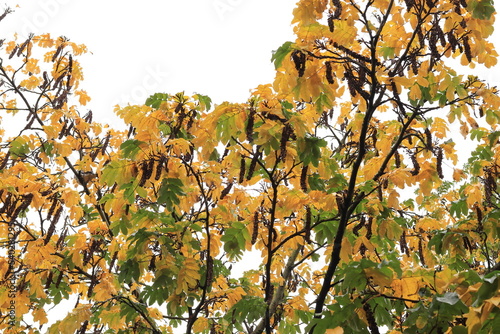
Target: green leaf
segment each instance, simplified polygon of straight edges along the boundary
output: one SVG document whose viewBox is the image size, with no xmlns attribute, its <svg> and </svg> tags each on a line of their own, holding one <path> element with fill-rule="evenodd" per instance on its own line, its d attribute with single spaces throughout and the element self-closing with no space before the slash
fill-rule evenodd
<svg viewBox="0 0 500 334">
<path fill-rule="evenodd" d="M 13 157 L 24 157 L 29 151 L 29 143 L 24 137 L 20 136 L 19 136 L 12 141 L 10 145 L 10 150 L 9 150 Z"/>
<path fill-rule="evenodd" d="M 195 96 L 198 100 L 200 102 L 201 110 L 210 110 L 212 101 L 211 98 L 205 95 L 200 94 L 196 94 Z"/>
<path fill-rule="evenodd" d="M 479 1 L 474 0 L 470 1 L 469 0 L 468 7 L 469 11 L 472 11 L 472 17 L 477 19 L 484 20 L 489 20 L 495 11 L 492 0 L 483 0 Z"/>
<path fill-rule="evenodd" d="M 160 107 L 161 103 L 168 100 L 169 96 L 168 94 L 164 93 L 156 93 L 147 98 L 145 103 L 146 105 L 156 109 Z"/>
<path fill-rule="evenodd" d="M 318 167 L 319 162 L 321 158 L 321 147 L 325 147 L 328 143 L 323 139 L 311 136 L 303 138 L 299 138 L 298 143 L 299 153 L 299 157 L 306 166 L 311 162 L 314 167 Z"/>
<path fill-rule="evenodd" d="M 146 144 L 146 143 L 135 139 L 131 139 L 122 143 L 120 146 L 124 159 L 125 158 L 133 159 L 137 153 L 141 150 L 141 146 Z"/>
<path fill-rule="evenodd" d="M 289 41 L 287 41 L 281 46 L 276 50 L 273 53 L 271 60 L 271 62 L 274 62 L 275 68 L 276 69 L 277 69 L 282 66 L 281 65 L 283 60 L 293 49 L 293 43 Z"/>
<path fill-rule="evenodd" d="M 384 58 L 385 59 L 393 58 L 395 55 L 395 48 L 393 47 L 381 47 L 380 51 L 382 55 Z"/>
<path fill-rule="evenodd" d="M 158 197 L 157 202 L 162 205 L 165 205 L 169 211 L 172 211 L 174 205 L 178 205 L 180 202 L 179 196 L 185 196 L 185 192 L 183 190 L 183 184 L 180 179 L 172 178 L 164 178 L 162 182 L 158 191 Z"/>
<path fill-rule="evenodd" d="M 225 234 L 221 237 L 221 241 L 224 242 L 224 249 L 228 256 L 230 260 L 235 259 L 240 259 L 245 248 L 246 242 L 250 240 L 250 236 L 246 227 L 243 223 L 239 222 L 232 222 L 230 227 L 225 230 Z"/>
<path fill-rule="evenodd" d="M 127 259 L 124 263 L 120 265 L 120 272 L 118 278 L 119 282 L 130 282 L 133 278 L 133 280 L 138 281 L 139 280 L 140 272 L 139 263 L 134 259 Z"/>
</svg>

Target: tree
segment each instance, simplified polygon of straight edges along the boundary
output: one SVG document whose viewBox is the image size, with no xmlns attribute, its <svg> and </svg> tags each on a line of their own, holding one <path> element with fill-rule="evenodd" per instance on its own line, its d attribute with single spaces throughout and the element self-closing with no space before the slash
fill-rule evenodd
<svg viewBox="0 0 500 334">
<path fill-rule="evenodd" d="M 301 0 L 294 11 L 295 42 L 286 42 L 272 54 L 277 73 L 273 84 L 258 86 L 245 103 L 223 103 L 213 107 L 209 96 L 156 93 L 143 104 L 116 108 L 116 112 L 130 128 L 124 132 L 93 122 L 90 112 L 81 117 L 80 110 L 90 98 L 78 87 L 83 73 L 76 58 L 87 50 L 63 37 L 31 36 L 25 41 L 3 42 L 0 68 L 2 83 L 2 107 L 20 128 L 7 127 L 2 135 L 0 188 L 2 243 L 6 250 L 2 259 L 0 298 L 3 319 L 0 326 L 5 333 L 60 333 L 172 333 L 177 326 L 187 333 L 379 333 L 383 325 L 393 333 L 489 333 L 499 326 L 499 238 L 500 199 L 496 180 L 500 173 L 499 92 L 476 77 L 457 74 L 460 65 L 494 67 L 497 54 L 487 38 L 493 31 L 494 11 L 491 1 L 405 0 L 347 1 Z M 65 317 L 47 326 L 51 306 L 71 302 L 71 309 Z M 457 167 L 459 159 L 469 154 L 456 146 L 461 137 L 473 148 L 464 166 Z M 237 276 L 235 266 L 245 267 L 249 253 L 260 265 Z"/>
</svg>

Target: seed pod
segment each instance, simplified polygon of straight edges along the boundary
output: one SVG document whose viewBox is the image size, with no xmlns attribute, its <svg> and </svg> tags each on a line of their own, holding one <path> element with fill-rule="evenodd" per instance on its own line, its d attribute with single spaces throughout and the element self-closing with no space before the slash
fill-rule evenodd
<svg viewBox="0 0 500 334">
<path fill-rule="evenodd" d="M 8 151 L 0 164 L 0 170 L 3 170 L 6 166 L 8 162 L 10 155 L 10 151 Z"/>
<path fill-rule="evenodd" d="M 156 167 L 155 178 L 156 181 L 160 179 L 163 170 L 163 166 L 164 160 L 161 156 Z"/>
<path fill-rule="evenodd" d="M 20 204 L 15 210 L 12 215 L 12 218 L 13 220 L 17 218 L 17 217 L 21 212 L 26 210 L 29 206 L 34 196 L 33 194 L 22 195 L 22 200 Z"/>
<path fill-rule="evenodd" d="M 292 130 L 289 124 L 287 122 L 283 128 L 280 143 L 280 151 L 279 160 L 284 161 L 285 161 L 287 153 L 287 151 L 286 146 L 290 136 Z"/>
<path fill-rule="evenodd" d="M 46 245 L 49 243 L 52 236 L 55 230 L 56 225 L 60 217 L 63 210 L 63 206 L 59 206 L 52 220 L 48 230 L 45 238 L 44 245 Z"/>
<path fill-rule="evenodd" d="M 340 0 L 332 0 L 332 2 L 335 7 L 335 11 L 333 15 L 333 19 L 339 19 L 342 13 L 342 4 Z"/>
<path fill-rule="evenodd" d="M 404 0 L 404 1 L 406 5 L 407 12 L 410 12 L 412 8 L 415 4 L 415 0 Z"/>
<path fill-rule="evenodd" d="M 426 147 L 428 150 L 432 150 L 433 146 L 432 139 L 432 135 L 429 129 L 430 128 L 426 128 L 424 132 L 426 137 Z"/>
<path fill-rule="evenodd" d="M 16 45 L 11 53 L 10 52 L 9 59 L 13 58 L 16 53 L 18 49 L 18 46 Z"/>
<path fill-rule="evenodd" d="M 451 31 L 447 33 L 448 40 L 450 44 L 452 52 L 454 52 L 459 44 L 453 32 L 454 31 Z"/>
<path fill-rule="evenodd" d="M 328 26 L 331 33 L 332 32 L 333 34 L 334 30 L 334 18 L 332 14 L 330 13 L 329 12 L 327 19 Z"/>
<path fill-rule="evenodd" d="M 425 46 L 425 37 L 423 33 L 421 28 L 417 28 L 417 35 L 419 40 L 420 48 L 424 48 Z"/>
<path fill-rule="evenodd" d="M 260 146 L 257 146 L 256 151 L 254 154 L 250 164 L 249 167 L 247 175 L 247 180 L 250 180 L 253 176 L 257 163 L 257 162 L 261 155 Z"/>
<path fill-rule="evenodd" d="M 438 37 L 442 46 L 442 47 L 446 47 L 446 41 L 444 33 L 438 21 L 436 21 L 434 26 L 436 30 Z"/>
<path fill-rule="evenodd" d="M 469 39 L 468 36 L 464 36 L 463 39 L 464 52 L 469 63 L 472 61 L 472 57 L 471 48 L 469 43 Z"/>
<path fill-rule="evenodd" d="M 150 260 L 150 262 L 148 266 L 148 270 L 151 271 L 155 271 L 156 269 L 155 260 L 156 262 L 156 255 L 153 254 Z"/>
<path fill-rule="evenodd" d="M 31 39 L 33 36 L 33 34 L 30 34 L 28 38 L 19 48 L 17 52 L 17 56 L 19 57 L 22 53 L 28 44 L 31 40 Z"/>
<path fill-rule="evenodd" d="M 298 72 L 298 76 L 301 77 L 304 75 L 305 68 L 306 56 L 305 54 L 298 50 L 296 50 L 292 52 L 292 60 L 294 61 L 295 67 Z"/>
<path fill-rule="evenodd" d="M 73 65 L 73 61 L 71 53 L 69 56 L 67 71 L 67 73 L 72 73 Z"/>
<path fill-rule="evenodd" d="M 61 43 L 56 50 L 56 51 L 53 56 L 52 58 L 52 62 L 55 62 L 56 59 L 61 52 L 64 47 L 64 43 Z"/>
<path fill-rule="evenodd" d="M 330 61 L 326 61 L 328 62 L 325 62 L 325 69 L 327 82 L 330 84 L 334 84 L 334 80 L 332 70 L 332 66 Z"/>
<path fill-rule="evenodd" d="M 253 228 L 252 233 L 251 244 L 253 245 L 256 243 L 258 235 L 259 225 L 259 213 L 257 210 L 254 214 L 253 219 Z"/>
<path fill-rule="evenodd" d="M 437 147 L 435 151 L 436 157 L 436 168 L 439 178 L 442 179 L 444 178 L 442 167 L 443 157 L 443 150 L 441 147 Z"/>
<path fill-rule="evenodd" d="M 418 247 L 418 253 L 421 264 L 425 267 L 426 265 L 424 256 L 423 251 L 423 245 L 422 238 L 419 238 Z"/>
<path fill-rule="evenodd" d="M 372 231 L 373 217 L 369 216 L 368 219 L 366 226 L 367 231 L 366 236 L 367 239 L 370 240 L 372 236 Z"/>
<path fill-rule="evenodd" d="M 366 220 L 364 215 L 362 215 L 360 219 L 358 224 L 353 228 L 353 234 L 356 234 L 354 235 L 359 236 L 359 232 L 364 225 L 365 227 Z"/>
<path fill-rule="evenodd" d="M 411 160 L 413 164 L 414 167 L 412 171 L 411 170 L 411 175 L 415 176 L 419 174 L 420 171 L 420 167 L 416 157 L 416 154 L 413 152 L 411 152 Z"/>
<path fill-rule="evenodd" d="M 8 209 L 10 209 L 11 199 L 12 196 L 11 193 L 8 193 L 5 200 L 3 205 L 1 209 L 0 207 L 0 214 L 9 211 Z M 2 192 L 3 194 L 3 189 Z"/>
<path fill-rule="evenodd" d="M 306 206 L 305 227 L 304 225 L 305 233 L 305 242 L 310 243 L 311 243 L 311 237 L 310 239 L 311 234 L 311 230 L 312 216 L 311 210 L 309 205 Z"/>
<path fill-rule="evenodd" d="M 367 248 L 364 243 L 361 243 L 360 248 L 359 246 L 359 251 L 362 257 L 366 257 L 365 256 L 367 249 Z"/>
<path fill-rule="evenodd" d="M 307 181 L 308 165 L 303 165 L 301 172 L 300 183 L 301 188 L 303 192 L 308 192 Z"/>
<path fill-rule="evenodd" d="M 464 235 L 463 240 L 464 248 L 469 251 L 472 251 L 472 246 L 470 240 L 465 236 Z"/>
<path fill-rule="evenodd" d="M 253 141 L 253 136 L 254 120 L 255 112 L 256 114 L 255 107 L 254 109 L 253 107 L 249 109 L 249 112 L 246 127 L 246 133 L 247 141 L 250 143 L 254 142 Z"/>
<path fill-rule="evenodd" d="M 482 225 L 483 217 L 482 211 L 479 205 L 475 205 L 475 208 L 478 222 L 478 226 L 481 225 Z"/>
<path fill-rule="evenodd" d="M 363 305 L 363 311 L 364 309 L 366 315 L 366 319 L 368 323 L 368 327 L 369 327 L 371 333 L 379 333 L 379 328 L 375 319 L 374 314 L 368 302 L 365 302 Z"/>
<path fill-rule="evenodd" d="M 50 271 L 46 281 L 45 288 L 46 289 L 48 289 L 52 283 L 53 279 L 53 273 L 54 272 Z"/>
<path fill-rule="evenodd" d="M 396 149 L 395 155 L 394 153 L 395 160 L 395 164 L 396 168 L 400 168 L 401 166 L 401 159 L 400 155 Z"/>
<path fill-rule="evenodd" d="M 403 231 L 400 238 L 400 249 L 401 253 L 405 253 L 408 256 L 410 256 L 409 250 L 406 239 L 405 232 Z"/>
<path fill-rule="evenodd" d="M 56 243 L 56 249 L 62 249 L 63 244 L 68 232 L 68 229 L 65 229 L 61 235 L 59 237 L 58 241 Z"/>
<path fill-rule="evenodd" d="M 63 276 L 64 276 L 62 271 L 60 271 L 59 275 L 56 281 L 55 286 L 57 288 L 59 288 L 60 283 L 62 282 Z"/>
<path fill-rule="evenodd" d="M 221 193 L 220 198 L 221 200 L 226 196 L 228 195 L 233 185 L 233 182 L 230 182 L 223 190 Z"/>
<path fill-rule="evenodd" d="M 46 219 L 49 220 L 52 216 L 58 203 L 58 199 L 55 197 L 53 197 L 53 200 L 51 205 L 48 211 Z"/>
<path fill-rule="evenodd" d="M 146 162 L 145 160 L 141 165 L 142 175 L 140 182 L 139 181 L 139 186 L 143 186 L 147 180 L 148 180 L 151 178 L 154 168 L 155 159 L 150 159 Z"/>
<path fill-rule="evenodd" d="M 240 168 L 239 179 L 238 181 L 240 184 L 243 183 L 245 175 L 245 159 L 243 155 L 242 154 L 240 161 Z"/>
<path fill-rule="evenodd" d="M 213 277 L 213 260 L 212 256 L 209 255 L 207 258 L 206 265 L 207 266 L 206 279 L 205 285 L 206 287 L 210 287 L 212 285 Z"/>
<path fill-rule="evenodd" d="M 374 149 L 376 150 L 377 138 L 378 140 L 377 136 L 377 132 L 378 134 L 377 128 L 374 127 L 371 135 L 372 140 Z M 378 156 L 378 153 L 377 154 Z"/>
</svg>

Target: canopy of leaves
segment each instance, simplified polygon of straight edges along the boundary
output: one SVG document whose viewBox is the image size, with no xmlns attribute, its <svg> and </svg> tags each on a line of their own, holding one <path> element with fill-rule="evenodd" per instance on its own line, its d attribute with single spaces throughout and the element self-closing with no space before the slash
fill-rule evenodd
<svg viewBox="0 0 500 334">
<path fill-rule="evenodd" d="M 0 329 L 5 333 L 174 333 L 176 329 L 186 333 L 379 333 L 382 327 L 393 333 L 492 333 L 500 326 L 499 191 L 500 162 L 498 90 L 474 76 L 464 76 L 449 65 L 452 58 L 464 66 L 495 66 L 497 53 L 489 40 L 495 16 L 492 1 L 404 0 L 345 1 L 300 0 L 295 8 L 293 23 L 297 40 L 283 43 L 271 56 L 276 68 L 275 82 L 254 88 L 247 102 L 214 105 L 208 96 L 156 93 L 142 104 L 116 108 L 116 113 L 130 129 L 124 132 L 93 121 L 91 112 L 81 112 L 89 98 L 79 87 L 83 74 L 77 58 L 87 49 L 64 38 L 31 35 L 27 40 L 2 41 L 0 62 L 2 129 L 0 133 L 0 220 L 1 238 Z M 67 314 L 52 320 L 52 306 L 70 305 Z M 472 146 L 470 154 L 458 142 Z"/>
</svg>

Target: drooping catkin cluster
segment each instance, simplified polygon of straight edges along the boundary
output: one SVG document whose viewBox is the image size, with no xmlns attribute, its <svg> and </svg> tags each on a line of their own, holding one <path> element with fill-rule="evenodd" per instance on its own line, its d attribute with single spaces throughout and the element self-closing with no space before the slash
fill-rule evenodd
<svg viewBox="0 0 500 334">
<path fill-rule="evenodd" d="M 301 188 L 303 192 L 307 192 L 308 188 L 307 185 L 307 181 L 308 165 L 303 165 L 301 170 L 300 183 Z"/>
<path fill-rule="evenodd" d="M 260 146 L 256 146 L 256 151 L 253 156 L 249 166 L 247 176 L 247 180 L 250 180 L 253 176 L 253 174 L 257 165 L 258 160 L 260 157 L 262 153 L 262 151 L 260 151 Z"/>
<path fill-rule="evenodd" d="M 248 142 L 251 143 L 253 142 L 253 136 L 254 120 L 255 112 L 256 114 L 255 108 L 250 108 L 247 120 L 246 128 L 245 131 L 247 139 Z"/>
<path fill-rule="evenodd" d="M 301 77 L 304 75 L 305 69 L 306 58 L 306 54 L 298 50 L 294 50 L 292 53 L 292 60 L 294 61 L 295 67 L 298 72 L 299 77 Z"/>
<path fill-rule="evenodd" d="M 242 154 L 240 161 L 240 167 L 239 178 L 238 182 L 241 183 L 245 182 L 244 181 L 246 170 L 245 159 L 243 155 Z"/>
<path fill-rule="evenodd" d="M 59 220 L 63 210 L 63 206 L 59 203 L 59 204 L 55 213 L 52 217 L 51 223 L 47 231 L 46 236 L 44 242 L 45 245 L 49 243 L 50 239 L 55 231 L 56 225 Z"/>
<path fill-rule="evenodd" d="M 259 210 L 256 210 L 254 213 L 252 224 L 252 231 L 251 244 L 253 245 L 256 243 L 258 235 L 259 229 Z"/>
<path fill-rule="evenodd" d="M 426 143 L 426 149 L 431 150 L 433 149 L 433 144 L 432 135 L 429 129 L 430 128 L 426 128 L 424 132 L 425 133 Z"/>
<path fill-rule="evenodd" d="M 141 169 L 142 173 L 141 178 L 139 184 L 142 187 L 145 183 L 147 181 L 150 179 L 153 173 L 155 160 L 151 158 L 146 161 L 141 162 Z"/>
<path fill-rule="evenodd" d="M 286 123 L 283 128 L 280 143 L 280 151 L 279 160 L 284 161 L 285 161 L 287 153 L 287 143 L 293 131 L 289 123 Z"/>
<path fill-rule="evenodd" d="M 440 147 L 435 147 L 434 151 L 436 158 L 436 168 L 439 178 L 442 179 L 444 178 L 442 167 L 443 161 L 443 149 Z"/>
<path fill-rule="evenodd" d="M 394 153 L 395 160 L 395 164 L 396 168 L 400 168 L 401 166 L 401 157 L 398 151 L 396 149 L 395 155 Z"/>
<path fill-rule="evenodd" d="M 327 82 L 330 84 L 333 84 L 334 82 L 333 74 L 332 69 L 332 64 L 330 61 L 326 61 L 328 62 L 325 62 L 325 69 Z"/>
<path fill-rule="evenodd" d="M 363 84 L 362 80 L 363 78 L 355 76 L 351 67 L 345 66 L 344 68 L 345 70 L 344 75 L 347 80 L 349 90 L 350 94 L 354 97 L 359 93 L 363 98 L 367 99 L 369 98 L 369 94 L 363 89 Z"/>
<path fill-rule="evenodd" d="M 419 174 L 420 170 L 420 166 L 416 157 L 416 153 L 411 151 L 409 152 L 410 156 L 413 166 L 413 170 L 411 171 L 411 175 L 415 176 Z"/>
<path fill-rule="evenodd" d="M 492 205 L 492 197 L 497 188 L 496 179 L 496 178 L 491 167 L 487 168 L 484 168 L 485 176 L 483 180 L 485 192 L 485 196 L 486 202 L 488 205 Z"/>
<path fill-rule="evenodd" d="M 410 253 L 408 245 L 406 240 L 406 236 L 404 230 L 402 234 L 401 234 L 399 243 L 400 245 L 400 251 L 408 256 L 410 256 Z"/>
</svg>

